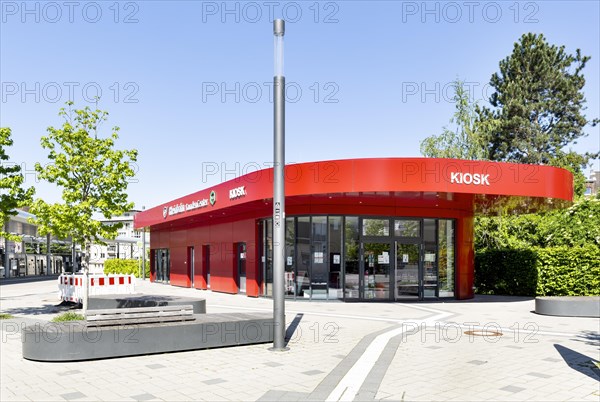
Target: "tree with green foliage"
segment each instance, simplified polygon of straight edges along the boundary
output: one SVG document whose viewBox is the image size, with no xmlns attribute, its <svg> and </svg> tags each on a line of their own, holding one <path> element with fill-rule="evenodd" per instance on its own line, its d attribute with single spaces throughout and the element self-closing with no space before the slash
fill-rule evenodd
<svg viewBox="0 0 600 402">
<path fill-rule="evenodd" d="M 555 210 L 533 214 L 515 215 L 507 215 L 496 217 L 478 217 L 475 221 L 475 248 L 479 250 L 489 249 L 547 247 L 573 247 L 594 246 L 600 248 L 600 200 L 589 197 L 583 197 L 569 208 L 561 210 Z"/>
<path fill-rule="evenodd" d="M 490 129 L 491 120 L 481 121 L 477 121 L 476 105 L 469 101 L 469 93 L 464 86 L 464 81 L 457 80 L 453 83 L 454 93 L 453 98 L 456 110 L 450 122 L 456 126 L 453 130 L 443 126 L 443 132 L 439 135 L 433 135 L 426 138 L 421 142 L 420 147 L 421 154 L 427 157 L 444 158 L 452 158 L 476 160 L 487 159 L 487 153 L 485 137 L 482 133 Z"/>
<path fill-rule="evenodd" d="M 487 136 L 490 160 L 549 165 L 568 168 L 577 175 L 588 164 L 589 160 L 598 157 L 598 153 L 588 153 L 580 154 L 566 148 L 587 135 L 583 130 L 587 125 L 596 126 L 598 119 L 589 120 L 583 113 L 586 101 L 582 91 L 586 80 L 581 72 L 591 57 L 582 55 L 578 48 L 574 55 L 567 53 L 564 46 L 550 45 L 542 34 L 526 33 L 515 44 L 511 55 L 499 62 L 499 71 L 492 75 L 490 85 L 495 91 L 490 98 L 491 108 L 478 109 L 479 121 L 494 121 L 495 129 Z"/>
<path fill-rule="evenodd" d="M 10 128 L 0 128 L 0 225 L 0 237 L 18 241 L 20 237 L 9 234 L 7 227 L 10 217 L 17 214 L 17 208 L 25 205 L 31 202 L 34 191 L 33 186 L 25 190 L 22 186 L 24 182 L 24 177 L 18 164 L 6 163 L 9 159 L 6 148 L 13 145 Z"/>
<path fill-rule="evenodd" d="M 36 216 L 33 222 L 38 225 L 39 232 L 43 234 L 51 233 L 59 238 L 72 237 L 73 242 L 84 246 L 85 254 L 83 267 L 84 277 L 84 291 L 83 306 L 87 310 L 89 260 L 91 243 L 104 244 L 102 239 L 115 239 L 121 224 L 107 225 L 93 219 L 94 215 L 101 214 L 105 219 L 122 214 L 133 208 L 133 203 L 129 203 L 126 191 L 130 180 L 135 174 L 131 164 L 137 160 L 137 150 L 119 150 L 115 148 L 115 142 L 118 138 L 119 127 L 112 128 L 110 136 L 99 139 L 98 131 L 102 123 L 108 119 L 107 111 L 92 110 L 88 107 L 81 109 L 72 109 L 73 102 L 67 102 L 68 110 L 61 108 L 59 114 L 65 120 L 61 128 L 48 127 L 48 136 L 41 137 L 42 148 L 49 150 L 48 157 L 52 163 L 44 166 L 38 163 L 35 168 L 41 178 L 62 188 L 62 203 L 49 204 L 39 199 L 35 200 L 31 210 Z"/>
</svg>

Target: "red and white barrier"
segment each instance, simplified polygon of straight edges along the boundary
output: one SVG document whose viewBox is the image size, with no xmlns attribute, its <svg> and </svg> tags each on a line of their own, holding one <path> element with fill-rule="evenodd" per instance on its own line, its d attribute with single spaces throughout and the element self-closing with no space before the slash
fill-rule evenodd
<svg viewBox="0 0 600 402">
<path fill-rule="evenodd" d="M 89 275 L 89 296 L 112 294 L 131 294 L 135 293 L 135 275 L 126 275 L 112 274 L 110 275 Z M 59 297 L 64 301 L 68 301 L 81 303 L 83 299 L 83 282 L 84 276 L 80 274 L 63 274 L 58 277 Z"/>
</svg>

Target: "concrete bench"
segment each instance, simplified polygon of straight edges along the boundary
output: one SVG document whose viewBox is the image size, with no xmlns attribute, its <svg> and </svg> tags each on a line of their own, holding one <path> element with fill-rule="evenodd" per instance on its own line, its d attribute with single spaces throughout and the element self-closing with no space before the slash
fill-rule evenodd
<svg viewBox="0 0 600 402">
<path fill-rule="evenodd" d="M 201 298 L 176 296 L 156 295 L 148 295 L 134 294 L 132 295 L 103 295 L 90 297 L 89 302 L 88 310 L 132 308 L 145 307 L 152 307 L 178 305 L 192 305 L 194 308 L 194 314 L 199 314 L 206 313 L 206 300 Z"/>
<path fill-rule="evenodd" d="M 535 312 L 538 314 L 555 316 L 578 317 L 587 317 L 600 318 L 600 296 L 543 296 L 535 298 Z"/>
<path fill-rule="evenodd" d="M 107 309 L 88 310 L 86 314 L 86 326 L 92 326 L 135 325 L 167 322 L 188 321 L 195 319 L 192 305 L 175 305 L 167 306 L 127 308 Z"/>
<path fill-rule="evenodd" d="M 22 329 L 22 354 L 25 359 L 50 362 L 80 361 L 88 360 L 195 350 L 201 349 L 273 342 L 274 324 L 272 313 L 225 313 L 221 314 L 192 314 L 193 320 L 158 322 L 135 324 L 126 324 L 129 320 L 138 318 L 129 317 L 116 324 L 98 326 L 94 325 L 87 325 L 86 321 L 79 321 L 39 324 L 28 326 Z M 105 319 L 105 323 L 115 320 Z"/>
</svg>

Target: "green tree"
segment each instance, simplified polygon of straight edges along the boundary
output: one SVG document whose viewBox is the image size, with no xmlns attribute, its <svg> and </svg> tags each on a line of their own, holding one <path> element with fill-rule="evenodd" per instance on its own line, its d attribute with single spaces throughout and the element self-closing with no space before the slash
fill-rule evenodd
<svg viewBox="0 0 600 402">
<path fill-rule="evenodd" d="M 59 114 L 65 120 L 61 128 L 48 127 L 48 136 L 41 137 L 42 148 L 49 150 L 48 157 L 52 163 L 45 166 L 36 163 L 36 170 L 41 178 L 62 188 L 62 203 L 49 204 L 39 199 L 34 202 L 32 211 L 36 216 L 35 222 L 42 234 L 51 233 L 59 238 L 72 237 L 73 241 L 84 246 L 85 254 L 83 267 L 84 277 L 84 309 L 87 308 L 87 286 L 89 267 L 90 247 L 93 242 L 103 244 L 102 239 L 114 239 L 121 225 L 105 225 L 92 217 L 99 214 L 107 218 L 121 214 L 133 208 L 133 203 L 128 202 L 127 192 L 128 180 L 135 175 L 132 165 L 137 159 L 137 150 L 115 150 L 115 142 L 118 138 L 119 127 L 112 128 L 111 133 L 107 138 L 99 138 L 98 131 L 102 123 L 108 119 L 108 113 L 97 109 L 93 111 L 88 107 L 72 110 L 73 102 L 67 102 L 68 110 L 61 108 Z"/>
<path fill-rule="evenodd" d="M 485 108 L 478 110 L 479 120 L 497 122 L 493 134 L 488 136 L 489 155 L 491 160 L 559 166 L 579 170 L 587 165 L 590 159 L 598 157 L 598 153 L 579 154 L 565 148 L 575 143 L 580 138 L 585 137 L 584 127 L 588 125 L 596 126 L 598 119 L 588 120 L 584 114 L 586 100 L 582 91 L 585 84 L 585 80 L 582 71 L 590 57 L 582 55 L 578 48 L 573 56 L 566 52 L 564 46 L 550 45 L 542 34 L 526 33 L 515 44 L 511 55 L 499 62 L 500 71 L 492 75 L 490 85 L 496 91 L 491 95 L 490 102 L 493 109 Z"/>
<path fill-rule="evenodd" d="M 22 186 L 24 182 L 24 177 L 21 172 L 21 167 L 16 164 L 5 163 L 9 160 L 6 148 L 13 145 L 10 128 L 0 128 L 0 225 L 0 237 L 18 241 L 20 237 L 8 234 L 7 225 L 10 217 L 17 214 L 17 208 L 25 205 L 31 202 L 34 191 L 33 186 L 25 190 Z"/>
<path fill-rule="evenodd" d="M 427 157 L 444 158 L 475 159 L 487 159 L 487 154 L 485 137 L 482 133 L 489 129 L 489 125 L 493 124 L 493 120 L 477 121 L 476 104 L 471 103 L 469 99 L 469 93 L 464 86 L 464 81 L 457 80 L 453 83 L 454 93 L 453 99 L 455 103 L 456 110 L 450 122 L 456 126 L 453 130 L 443 126 L 443 132 L 439 135 L 433 135 L 426 138 L 421 142 L 420 147 L 421 154 Z"/>
</svg>

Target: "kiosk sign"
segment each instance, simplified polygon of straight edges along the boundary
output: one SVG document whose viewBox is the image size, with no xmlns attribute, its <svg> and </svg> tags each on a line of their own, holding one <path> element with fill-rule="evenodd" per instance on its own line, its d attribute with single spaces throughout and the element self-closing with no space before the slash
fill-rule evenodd
<svg viewBox="0 0 600 402">
<path fill-rule="evenodd" d="M 485 185 L 490 186 L 489 179 L 489 174 L 479 174 L 477 173 L 473 174 L 469 173 L 451 172 L 450 179 L 451 177 L 451 183 L 464 184 L 471 185 Z"/>
</svg>

